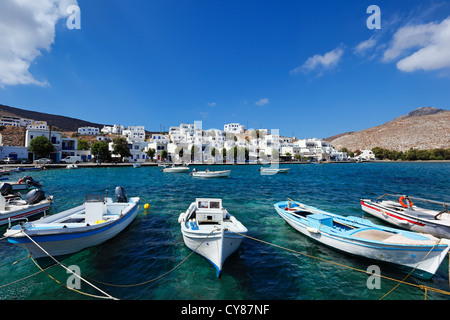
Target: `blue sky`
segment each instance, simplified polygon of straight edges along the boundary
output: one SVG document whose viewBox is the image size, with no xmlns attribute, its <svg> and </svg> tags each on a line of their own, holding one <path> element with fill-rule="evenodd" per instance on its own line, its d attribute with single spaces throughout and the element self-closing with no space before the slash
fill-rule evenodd
<svg viewBox="0 0 450 320">
<path fill-rule="evenodd" d="M 17 6 L 17 0 L 3 0 L 0 4 L 0 18 L 10 18 L 11 22 L 0 22 L 0 39 L 11 44 L 0 50 L 0 104 L 32 110 L 68 116 L 104 124 L 143 125 L 151 132 L 201 120 L 204 128 L 223 128 L 224 123 L 239 122 L 250 128 L 280 129 L 280 134 L 304 138 L 323 138 L 344 132 L 360 130 L 383 123 L 417 108 L 429 106 L 449 109 L 450 91 L 450 1 L 356 1 L 150 0 L 117 1 L 107 0 L 35 0 L 33 9 Z M 65 7 L 75 2 L 81 9 L 81 29 L 67 29 Z M 380 7 L 381 29 L 369 29 L 365 23 L 371 15 L 365 11 L 371 4 Z"/>
</svg>

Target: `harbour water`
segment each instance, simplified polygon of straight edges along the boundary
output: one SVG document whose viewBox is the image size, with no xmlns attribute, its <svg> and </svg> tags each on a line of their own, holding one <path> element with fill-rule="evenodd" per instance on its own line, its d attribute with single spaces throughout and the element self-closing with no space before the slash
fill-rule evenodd
<svg viewBox="0 0 450 320">
<path fill-rule="evenodd" d="M 124 186 L 128 196 L 141 196 L 140 213 L 132 224 L 116 237 L 100 245 L 66 257 L 62 262 L 67 266 L 75 265 L 80 268 L 82 276 L 111 295 L 122 300 L 378 300 L 396 286 L 397 282 L 383 278 L 379 288 L 369 289 L 367 285 L 368 275 L 357 270 L 365 270 L 376 262 L 346 255 L 309 240 L 284 222 L 275 212 L 273 204 L 288 197 L 330 212 L 364 217 L 383 225 L 380 220 L 370 217 L 361 210 L 359 198 L 375 198 L 385 193 L 404 194 L 441 201 L 449 199 L 450 181 L 450 163 L 362 163 L 306 165 L 289 165 L 290 170 L 288 174 L 261 175 L 255 165 L 214 166 L 214 170 L 233 169 L 230 178 L 201 179 L 185 174 L 163 173 L 160 167 L 81 168 L 76 170 L 56 169 L 30 173 L 34 179 L 40 181 L 47 195 L 54 195 L 54 204 L 48 215 L 82 204 L 86 194 L 113 193 L 116 185 Z M 245 238 L 240 247 L 225 263 L 221 278 L 217 279 L 215 269 L 203 258 L 194 254 L 184 245 L 177 216 L 197 197 L 222 197 L 224 207 L 249 229 L 248 235 L 255 239 Z M 27 256 L 28 252 L 2 239 L 0 243 L 0 300 L 84 300 L 93 298 L 67 289 L 42 272 L 28 278 L 39 270 Z M 384 299 L 423 300 L 425 291 L 415 285 L 422 285 L 449 292 L 449 262 L 447 256 L 432 280 L 406 279 L 415 286 L 401 284 Z M 406 275 L 392 266 L 380 265 L 382 276 L 402 280 Z M 69 275 L 58 265 L 47 270 L 48 274 L 65 284 Z M 426 299 L 449 300 L 449 295 L 428 290 Z M 99 293 L 83 282 L 80 291 L 92 294 Z M 145 214 L 143 206 L 146 202 L 150 204 L 150 211 Z M 10 176 L 11 181 L 24 175 L 16 173 Z M 3 286 L 24 278 L 14 284 Z M 2 235 L 6 227 L 0 228 Z"/>
</svg>

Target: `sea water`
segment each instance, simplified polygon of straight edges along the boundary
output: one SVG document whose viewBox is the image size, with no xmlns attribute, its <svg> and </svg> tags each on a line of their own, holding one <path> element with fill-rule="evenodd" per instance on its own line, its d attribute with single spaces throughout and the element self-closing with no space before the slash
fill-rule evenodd
<svg viewBox="0 0 450 320">
<path fill-rule="evenodd" d="M 67 266 L 77 266 L 83 277 L 114 297 L 125 300 L 280 300 L 378 300 L 396 286 L 397 282 L 382 277 L 379 287 L 368 286 L 369 275 L 363 272 L 378 262 L 345 254 L 311 241 L 284 222 L 276 213 L 273 204 L 290 198 L 330 212 L 367 218 L 380 225 L 385 223 L 364 213 L 358 201 L 362 198 L 374 199 L 386 193 L 404 194 L 441 201 L 449 199 L 450 163 L 385 163 L 301 164 L 280 165 L 291 169 L 287 174 L 260 175 L 259 166 L 249 165 L 213 166 L 210 170 L 232 169 L 231 177 L 226 178 L 204 179 L 193 177 L 186 173 L 163 173 L 160 167 L 111 167 L 81 168 L 76 170 L 54 169 L 31 173 L 34 179 L 40 181 L 46 194 L 54 196 L 54 203 L 48 214 L 53 214 L 83 203 L 86 194 L 114 194 L 114 188 L 120 185 L 124 187 L 129 197 L 136 196 L 141 197 L 139 214 L 133 223 L 114 238 L 102 244 L 64 258 L 61 262 Z M 178 217 L 198 197 L 222 198 L 224 207 L 247 227 L 251 238 L 244 238 L 240 247 L 224 264 L 221 278 L 217 279 L 214 267 L 204 258 L 191 252 L 183 243 Z M 28 257 L 28 252 L 4 239 L 0 241 L 0 300 L 96 299 L 90 296 L 69 290 L 65 286 L 70 275 L 61 266 L 55 266 L 42 273 Z M 423 285 L 449 292 L 449 265 L 447 257 L 433 278 L 427 281 L 411 277 L 406 280 L 415 285 Z M 424 299 L 424 291 L 415 286 L 403 284 L 390 293 L 386 299 Z M 401 280 L 406 276 L 395 267 L 380 265 L 381 276 Z M 426 299 L 447 300 L 450 296 L 429 291 Z M 82 282 L 79 292 L 100 295 L 90 286 Z M 10 176 L 10 181 L 20 178 L 22 173 Z M 151 206 L 147 213 L 143 208 L 145 202 Z M 196 170 L 203 170 L 205 166 L 197 166 Z M 0 230 L 2 235 L 7 227 L 3 226 Z M 61 283 L 56 283 L 49 275 Z"/>
</svg>

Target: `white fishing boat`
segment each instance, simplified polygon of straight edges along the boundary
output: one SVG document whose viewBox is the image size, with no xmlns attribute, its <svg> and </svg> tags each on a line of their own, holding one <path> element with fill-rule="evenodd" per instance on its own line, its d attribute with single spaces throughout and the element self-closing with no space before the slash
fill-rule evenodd
<svg viewBox="0 0 450 320">
<path fill-rule="evenodd" d="M 109 197 L 105 197 L 101 195 L 87 195 L 85 202 L 81 205 L 54 215 L 48 216 L 35 221 L 22 223 L 8 228 L 4 236 L 7 237 L 9 242 L 24 248 L 30 252 L 34 257 L 39 258 L 48 257 L 47 253 L 52 256 L 56 256 L 69 254 L 77 252 L 89 247 L 97 245 L 112 238 L 128 226 L 134 219 L 138 212 L 140 197 L 132 197 L 128 200 L 123 187 L 117 187 L 115 191 L 116 201 Z"/>
<path fill-rule="evenodd" d="M 133 166 L 134 168 L 138 168 L 141 167 L 140 163 L 134 163 Z"/>
<path fill-rule="evenodd" d="M 75 164 L 70 164 L 65 167 L 68 169 L 76 169 L 79 167 Z"/>
<path fill-rule="evenodd" d="M 48 210 L 53 200 L 53 196 L 45 196 L 45 192 L 38 189 L 34 189 L 27 193 L 25 200 L 15 195 L 6 195 L 0 194 L 0 225 L 4 225 L 18 220 L 26 219 L 29 217 L 45 212 Z"/>
<path fill-rule="evenodd" d="M 362 210 L 378 218 L 395 225 L 406 229 L 424 233 L 428 233 L 440 238 L 445 238 L 450 239 L 450 215 L 446 203 L 437 201 L 401 195 L 389 194 L 384 194 L 373 201 L 368 199 L 361 199 L 361 204 Z M 427 203 L 431 205 L 440 205 L 440 210 L 424 208 L 414 204 L 413 200 L 416 202 Z M 399 197 L 397 201 L 389 200 L 389 197 Z"/>
<path fill-rule="evenodd" d="M 260 171 L 263 176 L 264 174 L 268 175 L 280 173 L 285 173 L 289 172 L 290 168 L 277 168 L 267 167 L 269 168 L 264 167 L 260 167 L 259 171 Z"/>
<path fill-rule="evenodd" d="M 208 169 L 204 171 L 199 171 L 193 170 L 191 173 L 193 177 L 210 178 L 224 177 L 228 177 L 231 173 L 231 170 L 213 171 L 209 171 Z"/>
<path fill-rule="evenodd" d="M 168 173 L 184 173 L 189 172 L 189 167 L 185 166 L 179 166 L 173 165 L 169 167 L 165 167 L 162 171 Z"/>
<path fill-rule="evenodd" d="M 427 234 L 421 234 L 404 230 L 391 228 L 377 225 L 366 219 L 349 216 L 345 217 L 317 209 L 288 199 L 288 201 L 279 202 L 274 205 L 277 212 L 286 222 L 298 231 L 310 238 L 318 242 L 346 253 L 388 263 L 399 266 L 405 271 L 410 272 L 414 275 L 422 278 L 429 279 L 433 276 L 447 254 L 449 247 L 446 241 Z"/>
<path fill-rule="evenodd" d="M 230 255 L 237 250 L 241 243 L 244 236 L 247 232 L 247 228 L 224 208 L 222 208 L 222 199 L 199 198 L 189 206 L 186 212 L 181 213 L 178 220 L 181 226 L 181 230 L 185 244 L 190 249 L 210 261 L 216 269 L 216 275 L 219 277 L 221 273 L 223 264 Z"/>
</svg>

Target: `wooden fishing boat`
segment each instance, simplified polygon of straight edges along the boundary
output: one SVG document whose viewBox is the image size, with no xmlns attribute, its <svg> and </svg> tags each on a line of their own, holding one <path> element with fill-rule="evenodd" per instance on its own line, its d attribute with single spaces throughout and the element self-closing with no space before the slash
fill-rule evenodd
<svg viewBox="0 0 450 320">
<path fill-rule="evenodd" d="M 440 238 L 445 238 L 450 239 L 450 216 L 446 203 L 427 199 L 394 194 L 384 194 L 373 201 L 368 199 L 360 199 L 361 205 L 363 211 L 387 222 L 406 229 L 424 233 L 428 233 Z M 440 205 L 439 210 L 420 207 L 414 204 L 413 201 L 423 203 L 421 204 Z M 398 201 L 389 200 L 389 197 L 398 197 Z"/>
<path fill-rule="evenodd" d="M 97 245 L 112 238 L 128 226 L 134 219 L 138 212 L 140 197 L 133 197 L 128 200 L 123 187 L 116 187 L 116 202 L 112 198 L 99 195 L 88 195 L 82 205 L 70 209 L 32 222 L 23 223 L 8 228 L 4 235 L 9 242 L 24 248 L 37 258 L 63 255 L 74 253 L 89 247 Z"/>
<path fill-rule="evenodd" d="M 292 200 L 275 203 L 275 210 L 286 222 L 298 231 L 310 238 L 318 242 L 346 253 L 388 263 L 399 266 L 404 270 L 424 279 L 428 279 L 432 277 L 444 259 L 449 249 L 447 242 L 430 235 L 418 233 L 376 225 L 369 220 L 350 216 L 345 217 L 327 212 Z"/>
<path fill-rule="evenodd" d="M 186 212 L 181 213 L 178 220 L 181 226 L 181 230 L 185 244 L 188 248 L 207 259 L 216 269 L 216 274 L 218 278 L 221 273 L 223 264 L 230 255 L 237 250 L 241 243 L 244 236 L 247 232 L 247 228 L 224 208 L 222 208 L 222 199 L 201 198 L 190 204 Z"/>
</svg>

